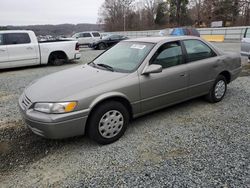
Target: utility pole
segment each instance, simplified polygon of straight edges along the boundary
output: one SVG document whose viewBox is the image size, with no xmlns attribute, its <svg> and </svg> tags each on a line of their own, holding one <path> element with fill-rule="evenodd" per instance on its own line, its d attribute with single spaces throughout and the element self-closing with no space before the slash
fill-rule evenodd
<svg viewBox="0 0 250 188">
<path fill-rule="evenodd" d="M 124 31 L 126 31 L 126 16 L 125 5 L 124 3 L 123 10 L 123 15 L 124 21 L 123 19 L 124 27 Z"/>
</svg>

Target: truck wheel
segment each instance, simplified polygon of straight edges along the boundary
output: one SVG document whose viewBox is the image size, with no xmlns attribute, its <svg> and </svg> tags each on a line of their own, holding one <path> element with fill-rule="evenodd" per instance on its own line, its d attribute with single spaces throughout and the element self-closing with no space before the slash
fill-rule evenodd
<svg viewBox="0 0 250 188">
<path fill-rule="evenodd" d="M 98 49 L 101 50 L 105 50 L 106 46 L 104 43 L 100 43 L 98 46 Z"/>
<path fill-rule="evenodd" d="M 224 97 L 226 93 L 227 89 L 227 82 L 226 78 L 223 75 L 219 75 L 215 81 L 214 84 L 209 93 L 206 97 L 207 100 L 212 103 L 216 103 L 221 101 Z"/>
<path fill-rule="evenodd" d="M 49 58 L 49 63 L 50 65 L 59 66 L 63 65 L 66 61 L 66 59 L 61 55 L 54 53 L 55 54 L 51 54 Z"/>
<path fill-rule="evenodd" d="M 119 102 L 114 101 L 111 101 L 103 103 L 94 110 L 91 114 L 90 118 L 88 122 L 87 132 L 89 137 L 93 140 L 100 144 L 109 144 L 114 142 L 118 140 L 124 133 L 126 129 L 129 122 L 129 115 L 128 111 L 124 105 Z"/>
</svg>

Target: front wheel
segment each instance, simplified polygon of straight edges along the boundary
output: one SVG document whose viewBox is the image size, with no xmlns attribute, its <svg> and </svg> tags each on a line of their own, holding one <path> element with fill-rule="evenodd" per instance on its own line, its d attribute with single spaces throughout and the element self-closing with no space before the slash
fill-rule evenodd
<svg viewBox="0 0 250 188">
<path fill-rule="evenodd" d="M 98 49 L 101 50 L 105 50 L 106 46 L 104 43 L 100 43 L 98 46 Z"/>
<path fill-rule="evenodd" d="M 111 102 L 107 102 L 103 103 L 96 108 L 91 114 L 88 124 L 87 132 L 90 138 L 100 144 L 109 144 L 114 142 L 118 140 L 124 133 L 126 129 L 129 122 L 129 115 L 128 111 L 124 105 L 119 102 L 115 101 L 109 101 Z"/>
<path fill-rule="evenodd" d="M 224 97 L 226 93 L 227 89 L 227 83 L 226 79 L 223 75 L 219 75 L 215 81 L 214 84 L 209 93 L 206 97 L 209 102 L 214 103 L 220 102 Z"/>
</svg>

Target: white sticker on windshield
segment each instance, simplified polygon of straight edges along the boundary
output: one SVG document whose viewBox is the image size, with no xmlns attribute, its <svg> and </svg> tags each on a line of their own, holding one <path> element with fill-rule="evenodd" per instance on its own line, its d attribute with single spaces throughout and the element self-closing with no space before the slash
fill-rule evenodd
<svg viewBox="0 0 250 188">
<path fill-rule="evenodd" d="M 146 46 L 147 45 L 134 44 L 131 46 L 131 48 L 143 50 Z"/>
</svg>

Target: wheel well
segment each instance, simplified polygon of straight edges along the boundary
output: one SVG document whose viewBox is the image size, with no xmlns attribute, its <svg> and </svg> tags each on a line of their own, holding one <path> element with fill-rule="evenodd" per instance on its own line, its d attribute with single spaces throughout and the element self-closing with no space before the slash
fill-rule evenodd
<svg viewBox="0 0 250 188">
<path fill-rule="evenodd" d="M 96 104 L 95 105 L 91 110 L 87 120 L 86 127 L 87 130 L 88 126 L 89 123 L 88 122 L 90 118 L 90 117 L 95 110 L 96 109 L 102 104 L 109 101 L 115 101 L 119 102 L 125 106 L 128 111 L 130 120 L 131 120 L 133 116 L 133 112 L 132 107 L 129 101 L 126 99 L 122 97 L 110 97 L 112 98 L 108 98 L 100 101 Z"/>
<path fill-rule="evenodd" d="M 222 75 L 226 78 L 228 84 L 229 82 L 230 84 L 231 78 L 231 76 L 229 72 L 228 71 L 224 71 L 219 74 Z"/>
<path fill-rule="evenodd" d="M 50 62 L 50 58 L 55 55 L 58 59 L 62 59 L 67 60 L 68 58 L 65 52 L 63 51 L 53 51 L 55 52 L 51 52 L 49 56 L 48 62 Z"/>
</svg>

